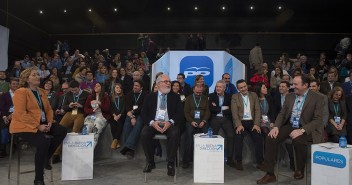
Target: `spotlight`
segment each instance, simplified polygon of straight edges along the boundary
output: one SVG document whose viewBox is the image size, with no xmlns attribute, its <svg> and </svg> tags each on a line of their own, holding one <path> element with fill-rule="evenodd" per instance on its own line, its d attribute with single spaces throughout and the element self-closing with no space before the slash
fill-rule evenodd
<svg viewBox="0 0 352 185">
<path fill-rule="evenodd" d="M 278 10 L 281 10 L 282 8 L 282 6 L 278 6 Z"/>
<path fill-rule="evenodd" d="M 254 8 L 254 6 L 250 6 L 250 10 L 253 10 Z"/>
<path fill-rule="evenodd" d="M 92 9 L 88 9 L 89 12 L 92 12 Z"/>
<path fill-rule="evenodd" d="M 170 11 L 172 9 L 169 7 L 167 7 L 167 11 Z"/>
<path fill-rule="evenodd" d="M 38 13 L 43 14 L 43 11 L 41 10 L 38 11 L 40 12 Z"/>
<path fill-rule="evenodd" d="M 117 12 L 117 8 L 114 8 L 114 12 Z"/>
<path fill-rule="evenodd" d="M 222 10 L 226 10 L 226 7 L 224 6 L 221 7 Z"/>
<path fill-rule="evenodd" d="M 196 7 L 195 5 L 194 10 L 196 10 L 197 12 L 198 8 L 197 5 Z"/>
<path fill-rule="evenodd" d="M 67 10 L 65 9 L 62 11 L 65 13 L 67 13 Z"/>
</svg>

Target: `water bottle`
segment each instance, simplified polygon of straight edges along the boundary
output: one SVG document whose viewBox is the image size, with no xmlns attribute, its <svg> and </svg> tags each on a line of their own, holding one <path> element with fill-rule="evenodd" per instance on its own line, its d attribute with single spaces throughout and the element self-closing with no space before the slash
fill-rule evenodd
<svg viewBox="0 0 352 185">
<path fill-rule="evenodd" d="M 213 137 L 213 132 L 211 127 L 209 127 L 208 130 L 208 137 L 211 138 Z"/>
<path fill-rule="evenodd" d="M 88 133 L 87 126 L 85 124 L 82 129 L 82 135 L 87 135 Z"/>
<path fill-rule="evenodd" d="M 339 147 L 342 148 L 346 148 L 347 146 L 347 140 L 345 136 L 343 135 L 345 134 L 341 134 L 340 138 L 339 139 Z"/>
</svg>

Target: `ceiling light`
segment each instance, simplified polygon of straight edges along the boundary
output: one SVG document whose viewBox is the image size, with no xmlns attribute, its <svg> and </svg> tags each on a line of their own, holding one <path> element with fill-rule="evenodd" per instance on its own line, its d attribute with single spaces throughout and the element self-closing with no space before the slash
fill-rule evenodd
<svg viewBox="0 0 352 185">
<path fill-rule="evenodd" d="M 223 5 L 221 9 L 223 10 L 226 10 L 226 7 L 224 6 Z"/>
<path fill-rule="evenodd" d="M 282 6 L 278 6 L 278 10 L 281 10 L 282 8 Z"/>
<path fill-rule="evenodd" d="M 254 6 L 250 6 L 250 10 L 253 10 L 254 8 Z"/>
<path fill-rule="evenodd" d="M 92 12 L 92 9 L 88 9 L 89 12 Z"/>
<path fill-rule="evenodd" d="M 38 11 L 40 12 L 38 13 L 43 14 L 43 11 L 41 10 Z"/>
<path fill-rule="evenodd" d="M 194 10 L 198 10 L 198 7 L 196 6 L 195 5 Z"/>
<path fill-rule="evenodd" d="M 67 11 L 68 10 L 64 9 L 64 13 L 67 13 Z"/>
<path fill-rule="evenodd" d="M 114 8 L 114 11 L 117 12 L 117 8 Z"/>
<path fill-rule="evenodd" d="M 169 7 L 167 7 L 167 10 L 170 11 L 172 9 Z"/>
</svg>

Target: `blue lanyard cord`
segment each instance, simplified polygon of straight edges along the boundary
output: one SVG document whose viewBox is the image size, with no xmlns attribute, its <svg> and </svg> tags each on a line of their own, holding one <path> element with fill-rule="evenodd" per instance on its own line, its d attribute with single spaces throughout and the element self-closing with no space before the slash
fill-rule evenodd
<svg viewBox="0 0 352 185">
<path fill-rule="evenodd" d="M 201 102 L 202 96 L 200 96 L 200 98 L 197 104 L 194 94 L 193 95 L 194 102 L 196 106 L 197 111 L 198 109 L 199 111 L 199 106 Z"/>
<path fill-rule="evenodd" d="M 142 92 L 141 91 L 136 99 L 135 92 L 134 95 L 135 105 L 136 105 L 140 97 Z"/>
<path fill-rule="evenodd" d="M 37 91 L 37 95 L 32 91 L 33 94 L 36 98 L 36 102 L 37 100 L 38 105 L 42 111 L 43 109 L 43 105 L 41 100 L 39 91 L 37 89 L 36 93 Z"/>
<path fill-rule="evenodd" d="M 263 103 L 260 103 L 260 107 L 262 114 L 265 114 L 266 106 L 266 100 L 265 97 Z"/>
<path fill-rule="evenodd" d="M 246 98 L 246 102 L 245 100 L 243 96 L 244 95 L 241 95 L 243 102 L 245 106 L 246 107 L 247 107 L 249 99 L 248 98 L 249 95 L 247 94 Z"/>
<path fill-rule="evenodd" d="M 339 103 L 335 104 L 334 102 L 334 106 L 335 116 L 338 116 L 339 108 Z"/>
<path fill-rule="evenodd" d="M 120 110 L 120 96 L 118 96 L 118 102 L 116 105 L 116 98 L 114 98 L 114 104 L 117 110 Z"/>
</svg>

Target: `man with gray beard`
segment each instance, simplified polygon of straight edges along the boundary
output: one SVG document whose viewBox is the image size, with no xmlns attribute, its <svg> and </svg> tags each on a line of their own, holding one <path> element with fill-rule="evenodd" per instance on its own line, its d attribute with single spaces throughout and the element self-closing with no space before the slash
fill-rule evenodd
<svg viewBox="0 0 352 185">
<path fill-rule="evenodd" d="M 163 134 L 167 135 L 167 157 L 168 161 L 167 168 L 167 172 L 168 176 L 175 176 L 175 160 L 180 138 L 179 126 L 182 122 L 184 118 L 183 108 L 180 97 L 179 95 L 172 92 L 170 92 L 171 88 L 171 83 L 170 79 L 167 75 L 163 74 L 156 79 L 156 84 L 158 87 L 158 91 L 150 94 L 145 98 L 144 105 L 141 112 L 142 119 L 145 125 L 142 131 L 141 137 L 142 143 L 146 158 L 146 165 L 143 171 L 144 173 L 148 173 L 152 171 L 155 167 L 154 156 L 154 146 L 153 137 L 157 134 Z"/>
</svg>

